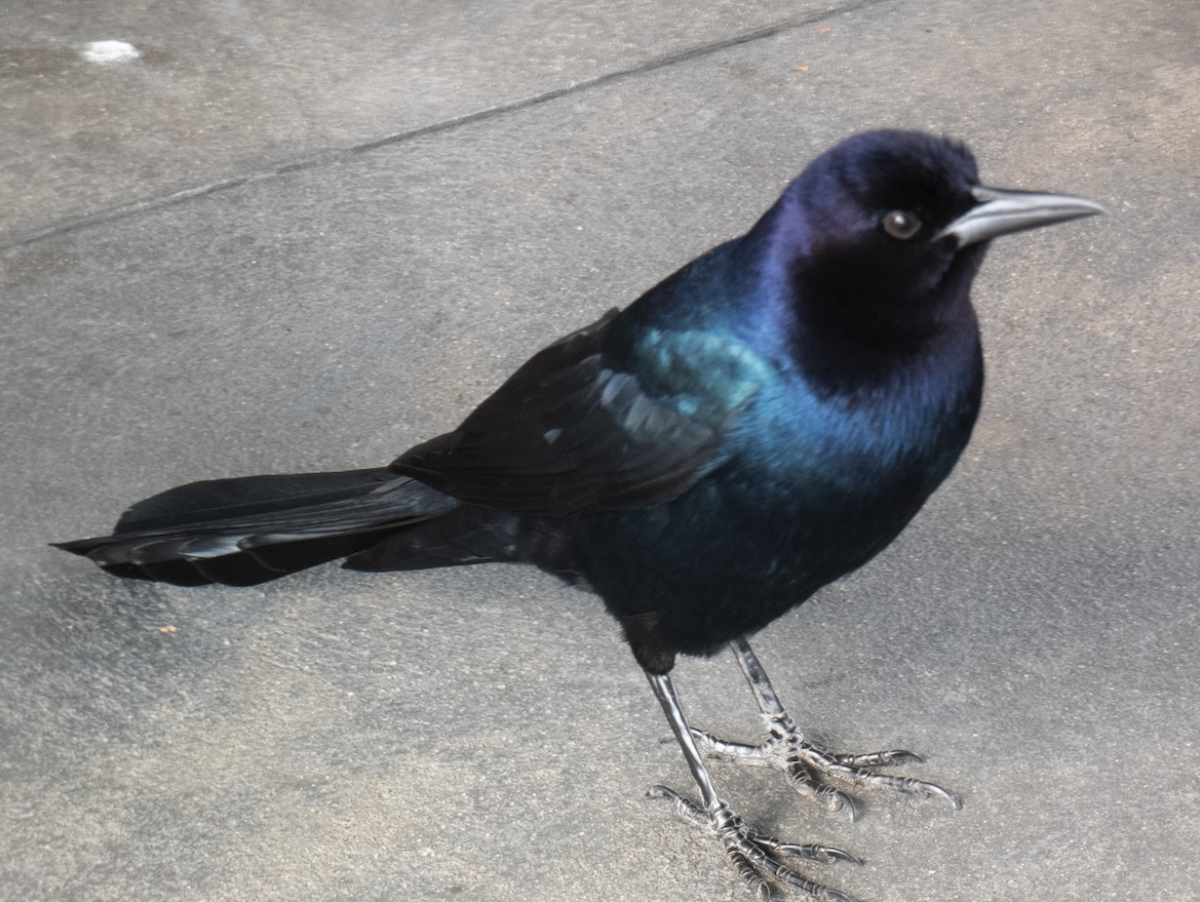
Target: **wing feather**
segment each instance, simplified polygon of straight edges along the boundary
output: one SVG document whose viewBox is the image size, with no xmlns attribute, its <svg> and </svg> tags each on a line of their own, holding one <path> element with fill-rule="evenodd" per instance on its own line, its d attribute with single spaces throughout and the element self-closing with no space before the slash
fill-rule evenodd
<svg viewBox="0 0 1200 902">
<path fill-rule="evenodd" d="M 722 437 L 738 411 L 716 420 L 683 412 L 671 397 L 650 397 L 636 372 L 626 372 L 606 360 L 603 350 L 604 337 L 618 313 L 614 309 L 593 324 L 567 336 L 535 355 L 456 429 L 412 448 L 390 465 L 392 471 L 413 477 L 465 502 L 526 514 L 564 516 L 590 509 L 634 507 L 666 502 L 680 495 L 719 462 Z"/>
</svg>

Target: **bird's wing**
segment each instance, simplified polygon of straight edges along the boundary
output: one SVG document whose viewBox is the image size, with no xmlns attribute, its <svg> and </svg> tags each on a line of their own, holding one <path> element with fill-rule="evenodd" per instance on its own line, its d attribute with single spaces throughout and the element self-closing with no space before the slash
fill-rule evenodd
<svg viewBox="0 0 1200 902">
<path fill-rule="evenodd" d="M 454 431 L 413 447 L 391 464 L 392 471 L 411 476 L 465 502 L 526 514 L 564 516 L 589 509 L 642 507 L 675 499 L 720 462 L 722 438 L 754 391 L 753 381 L 743 380 L 731 388 L 727 379 L 719 398 L 706 391 L 698 400 L 674 389 L 684 383 L 700 384 L 696 373 L 723 367 L 703 359 L 703 349 L 679 334 L 659 334 L 639 364 L 622 367 L 607 361 L 602 351 L 604 336 L 619 311 L 613 310 L 591 325 L 569 335 L 536 354 Z M 646 384 L 653 383 L 656 390 L 647 393 Z"/>
</svg>

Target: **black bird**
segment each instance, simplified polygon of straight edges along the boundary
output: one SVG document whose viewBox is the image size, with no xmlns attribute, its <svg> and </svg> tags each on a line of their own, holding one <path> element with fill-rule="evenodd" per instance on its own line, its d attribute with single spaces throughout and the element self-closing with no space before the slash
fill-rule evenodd
<svg viewBox="0 0 1200 902">
<path fill-rule="evenodd" d="M 615 310 L 537 353 L 455 430 L 409 449 L 388 467 L 335 473 L 263 476 L 189 483 L 133 505 L 119 520 L 112 536 L 62 543 L 115 575 L 184 585 L 253 585 L 336 558 L 355 570 L 390 571 L 490 562 L 528 562 L 599 594 L 650 680 L 702 794 L 701 805 L 659 786 L 684 818 L 715 833 L 740 876 L 765 897 L 769 877 L 821 899 L 850 900 L 783 864 L 784 855 L 827 861 L 855 859 L 836 849 L 782 843 L 752 830 L 716 793 L 704 757 L 777 766 L 798 790 L 836 807 L 851 801 L 832 784 L 860 784 L 959 801 L 940 787 L 878 771 L 917 756 L 905 751 L 834 755 L 809 745 L 779 701 L 746 639 L 832 581 L 866 563 L 899 533 L 951 470 L 967 442 L 980 406 L 984 364 L 969 289 L 992 237 L 1104 212 L 1098 204 L 1074 197 L 982 188 L 972 154 L 961 144 L 915 132 L 878 131 L 850 137 L 812 162 L 747 234 L 713 249 L 661 282 L 624 310 Z M 677 654 L 710 655 L 731 644 L 770 731 L 761 747 L 725 742 L 689 727 L 670 677 Z"/>
</svg>

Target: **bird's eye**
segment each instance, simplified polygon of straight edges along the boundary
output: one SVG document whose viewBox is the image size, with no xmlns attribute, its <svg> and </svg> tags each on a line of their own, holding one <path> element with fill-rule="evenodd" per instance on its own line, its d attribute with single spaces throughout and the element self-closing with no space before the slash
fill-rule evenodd
<svg viewBox="0 0 1200 902">
<path fill-rule="evenodd" d="M 894 238 L 905 240 L 912 238 L 920 229 L 922 225 L 921 220 L 911 213 L 900 210 L 895 210 L 888 213 L 883 217 L 882 224 L 885 231 Z"/>
</svg>

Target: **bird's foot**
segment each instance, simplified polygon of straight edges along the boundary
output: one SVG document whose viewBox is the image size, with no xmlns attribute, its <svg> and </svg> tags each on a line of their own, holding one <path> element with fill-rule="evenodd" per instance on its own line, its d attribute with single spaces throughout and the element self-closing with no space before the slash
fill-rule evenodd
<svg viewBox="0 0 1200 902">
<path fill-rule="evenodd" d="M 768 876 L 784 885 L 796 888 L 818 902 L 860 902 L 856 897 L 808 879 L 784 863 L 781 856 L 789 856 L 825 864 L 843 861 L 861 864 L 855 857 L 839 849 L 813 844 L 800 845 L 784 843 L 756 832 L 723 800 L 718 799 L 714 805 L 706 809 L 666 787 L 660 785 L 654 787 L 647 795 L 669 800 L 677 813 L 684 821 L 715 835 L 723 845 L 728 860 L 749 890 L 764 902 L 772 898 Z"/>
<path fill-rule="evenodd" d="M 810 743 L 786 713 L 766 717 L 770 738 L 759 746 L 724 741 L 694 728 L 691 732 L 700 753 L 706 757 L 750 765 L 772 767 L 783 772 L 794 789 L 802 795 L 814 798 L 833 811 L 846 807 L 853 819 L 858 813 L 858 803 L 854 798 L 830 785 L 830 780 L 862 786 L 878 787 L 915 796 L 942 798 L 958 810 L 962 803 L 958 796 L 933 783 L 877 772 L 878 768 L 905 763 L 920 763 L 923 759 L 908 750 L 890 750 L 859 754 L 829 753 Z"/>
</svg>

